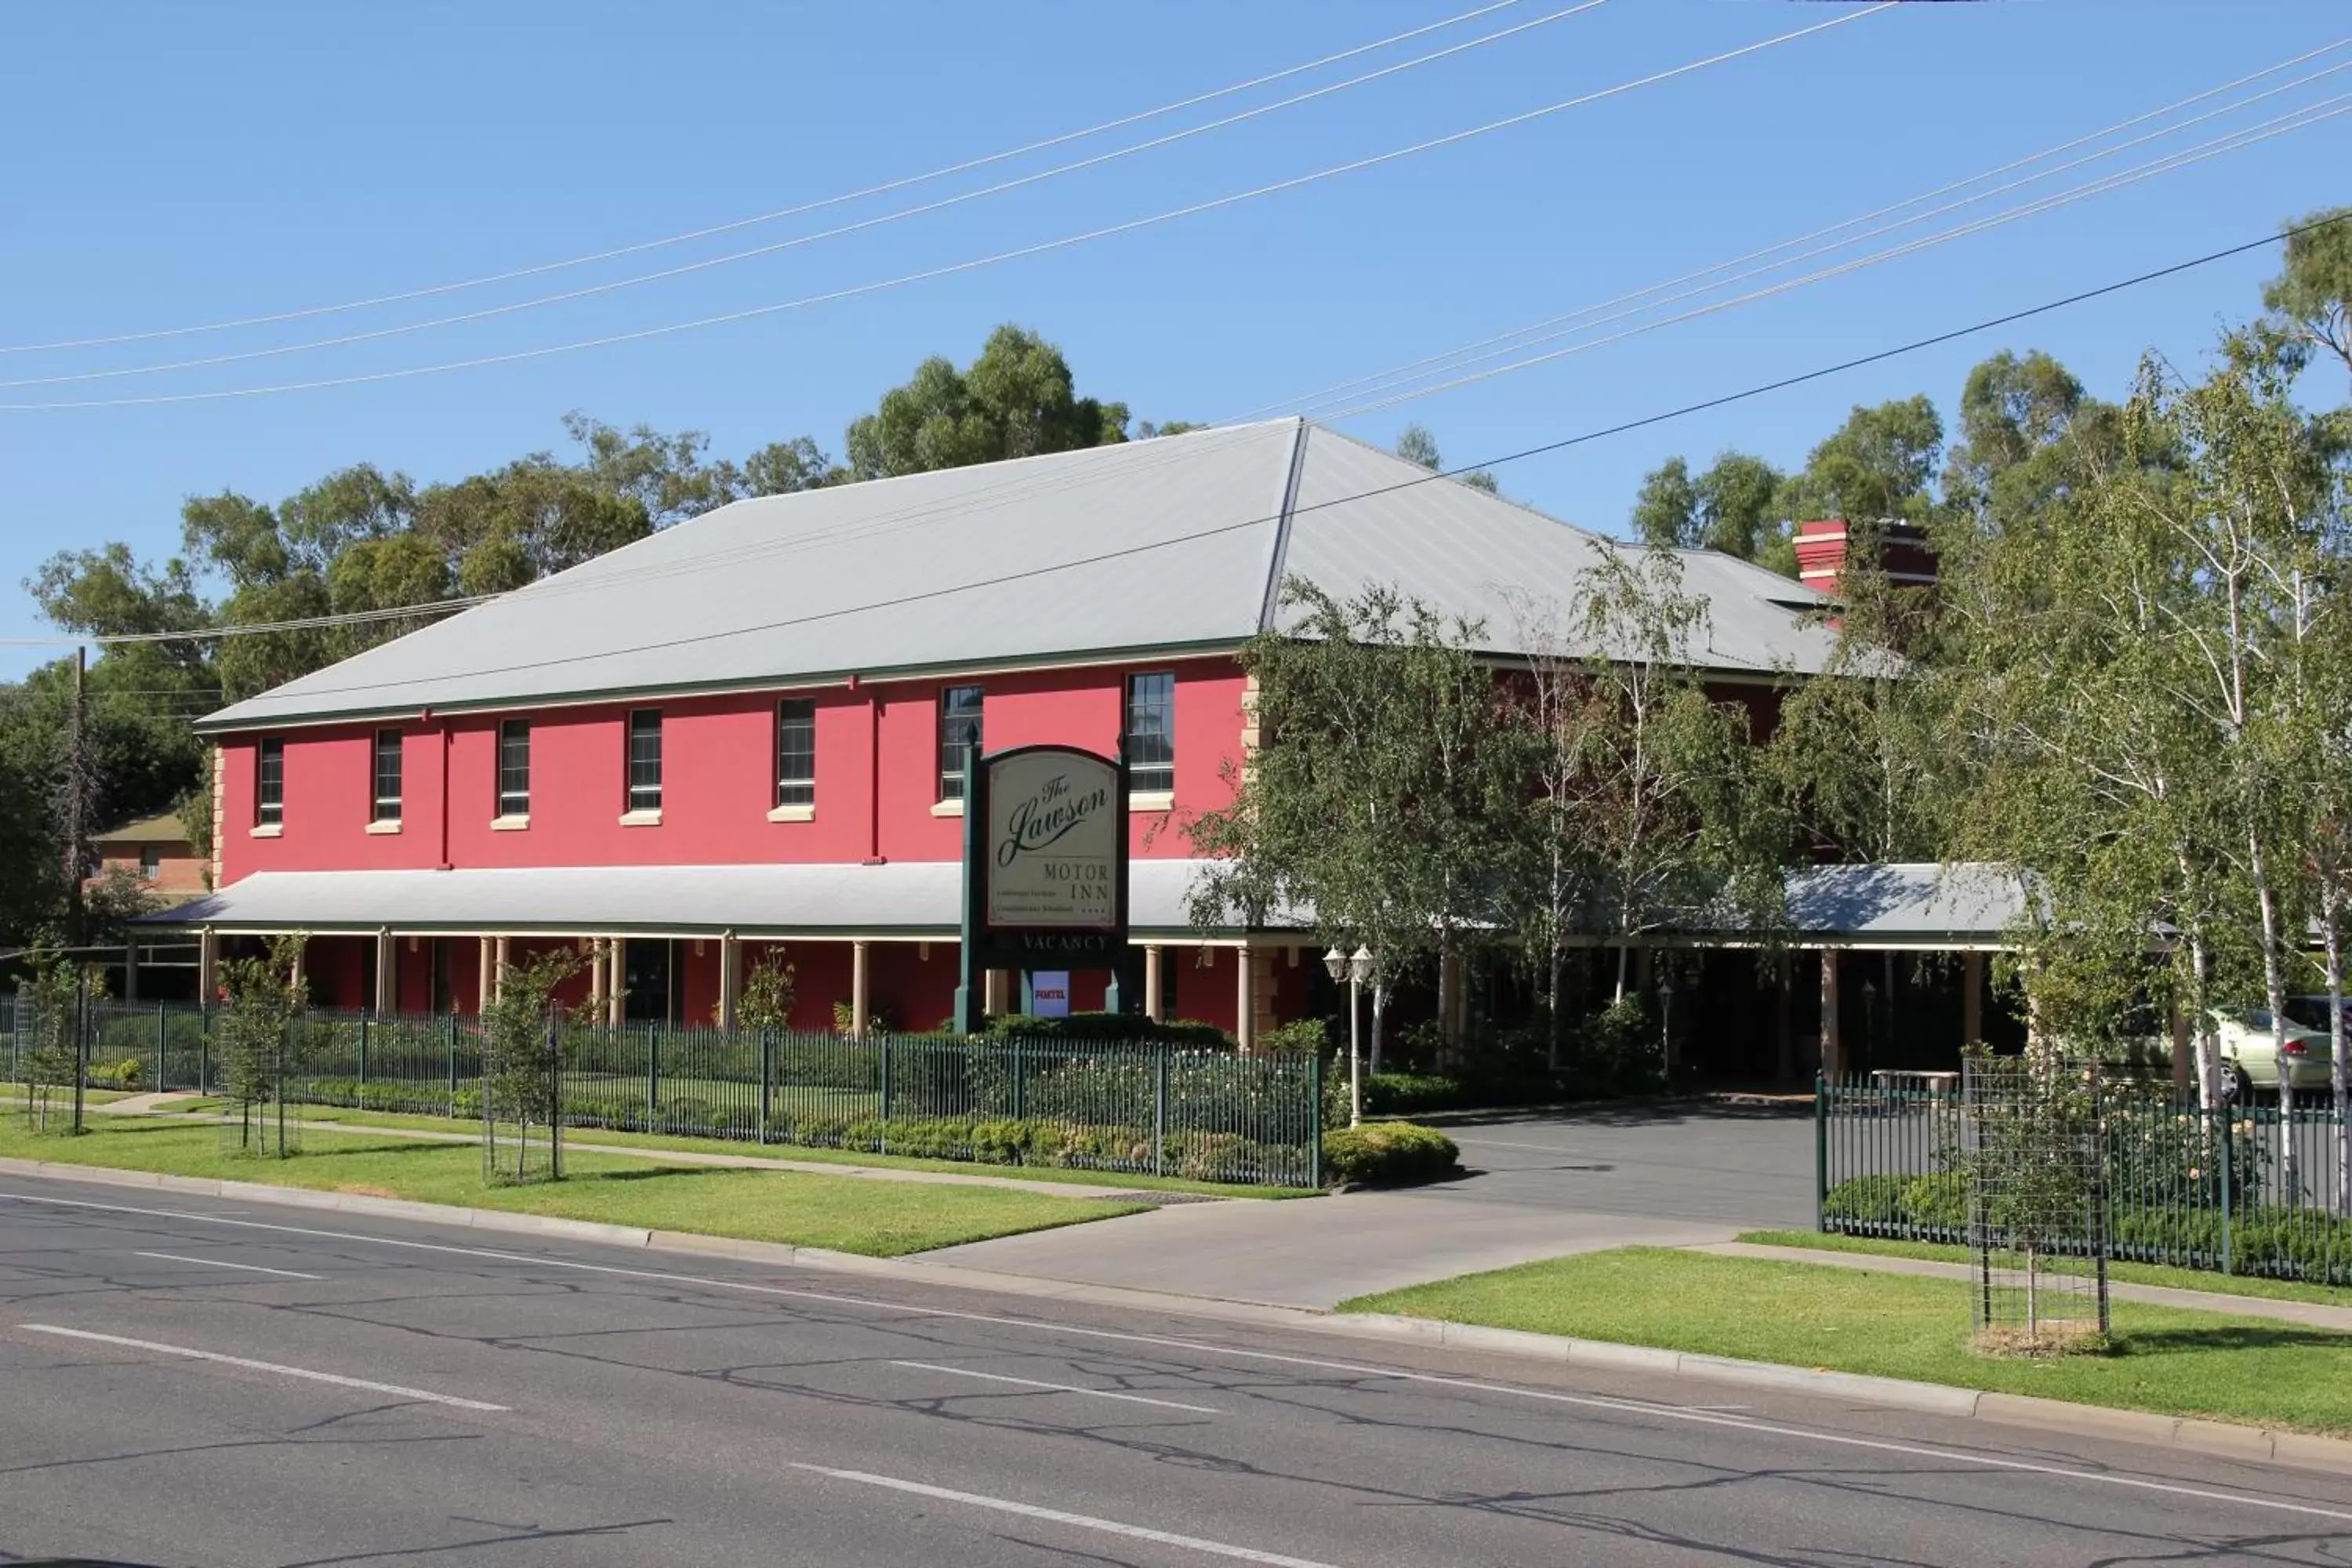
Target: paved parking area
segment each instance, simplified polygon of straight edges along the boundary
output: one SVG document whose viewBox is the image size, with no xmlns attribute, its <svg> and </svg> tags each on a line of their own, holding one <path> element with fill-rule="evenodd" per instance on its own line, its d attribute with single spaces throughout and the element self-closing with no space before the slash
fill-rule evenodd
<svg viewBox="0 0 2352 1568">
<path fill-rule="evenodd" d="M 1470 1173 L 1453 1182 L 1405 1191 L 1281 1203 L 1242 1201 L 1176 1206 L 1120 1219 L 977 1243 L 924 1255 L 938 1261 L 1026 1276 L 1322 1309 L 1354 1295 L 1572 1253 L 1636 1244 L 1691 1246 L 1727 1241 L 1743 1229 L 1811 1224 L 1813 1142 L 1810 1108 L 1705 1105 L 1497 1117 L 1446 1129 L 1460 1143 Z"/>
<path fill-rule="evenodd" d="M 1464 1163 L 1481 1174 L 1428 1193 L 1469 1201 L 1749 1227 L 1811 1226 L 1814 1216 L 1814 1132 L 1810 1100 L 1801 1104 L 1748 1105 L 1706 1102 L 1649 1107 L 1609 1107 L 1557 1114 L 1508 1114 L 1444 1129 L 1462 1147 Z"/>
</svg>

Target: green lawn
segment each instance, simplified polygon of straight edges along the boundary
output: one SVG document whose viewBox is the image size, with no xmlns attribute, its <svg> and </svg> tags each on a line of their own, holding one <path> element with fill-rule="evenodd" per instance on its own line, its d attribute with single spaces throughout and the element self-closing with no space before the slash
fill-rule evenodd
<svg viewBox="0 0 2352 1568">
<path fill-rule="evenodd" d="M 2233 1295 L 2312 1302 L 2325 1305 L 2352 1307 L 2352 1289 L 2257 1277 L 2225 1275 L 2213 1271 L 2127 1262 L 2111 1262 L 2109 1278 L 2117 1281 Z M 1969 1262 L 1972 1255 L 1962 1247 L 1803 1231 L 1759 1231 L 1742 1234 L 1738 1239 L 1751 1244 L 1963 1263 Z"/>
<path fill-rule="evenodd" d="M 0 1080 L 0 1113 L 20 1114 L 25 1105 L 26 1086 L 21 1082 Z M 84 1094 L 85 1105 L 103 1104 L 127 1098 L 132 1093 L 144 1091 L 129 1091 L 86 1089 Z M 53 1088 L 50 1091 L 54 1101 L 70 1106 L 72 1092 L 69 1086 Z"/>
<path fill-rule="evenodd" d="M 478 1146 L 311 1132 L 298 1157 L 264 1160 L 225 1152 L 218 1126 L 129 1118 L 94 1120 L 93 1131 L 79 1137 L 34 1136 L 14 1117 L 0 1127 L 0 1155 L 337 1191 L 770 1241 L 886 1257 L 1133 1213 L 1143 1206 L 989 1187 L 893 1182 L 789 1172 L 717 1170 L 656 1164 L 623 1155 L 566 1154 L 569 1180 L 529 1187 L 485 1187 Z"/>
<path fill-rule="evenodd" d="M 1964 1282 L 1865 1273 L 1811 1264 L 1727 1258 L 1671 1249 L 1630 1248 L 1580 1255 L 1427 1284 L 1340 1303 L 1342 1311 L 1384 1312 L 2189 1415 L 2340 1433 L 2352 1431 L 2352 1336 L 2274 1321 L 2116 1302 L 2114 1352 L 2038 1361 L 1980 1356 L 1969 1350 L 1969 1287 Z"/>
<path fill-rule="evenodd" d="M 801 1162 L 969 1174 L 1000 1175 L 1043 1183 L 1118 1187 L 1136 1191 L 1175 1191 L 1233 1198 L 1277 1199 L 1324 1195 L 1319 1189 L 1216 1184 L 1174 1177 L 1042 1165 L 1008 1165 L 899 1156 L 782 1143 L 758 1144 L 747 1140 L 717 1139 L 584 1128 L 566 1131 L 567 1141 L 648 1150 L 742 1154 Z M 436 1116 L 368 1111 L 328 1106 L 296 1107 L 302 1119 L 355 1126 L 479 1132 L 479 1122 Z M 183 1113 L 216 1111 L 222 1103 L 215 1099 L 174 1102 L 167 1109 Z"/>
</svg>

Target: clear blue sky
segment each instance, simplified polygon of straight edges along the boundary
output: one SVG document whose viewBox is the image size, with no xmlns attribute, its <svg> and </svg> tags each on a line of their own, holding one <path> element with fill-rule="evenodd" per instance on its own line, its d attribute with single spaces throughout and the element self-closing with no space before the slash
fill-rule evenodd
<svg viewBox="0 0 2352 1568">
<path fill-rule="evenodd" d="M 0 415 L 0 637 L 42 630 L 17 583 L 53 550 L 121 539 L 152 555 L 176 547 L 181 497 L 228 487 L 270 501 L 335 467 L 365 459 L 429 480 L 562 444 L 562 413 L 709 431 L 719 454 L 806 432 L 837 454 L 844 425 L 929 353 L 968 359 L 995 322 L 1026 323 L 1066 347 L 1085 392 L 1126 400 L 1140 418 L 1220 418 L 1653 283 L 1974 174 L 2352 33 L 2352 9 L 2332 0 L 1990 0 L 1915 5 L 1622 97 L 1379 168 L 1057 253 L 729 326 L 460 373 L 251 399 Z M 0 132 L 12 151 L 0 208 L 0 344 L 181 326 L 461 279 L 731 220 L 1097 122 L 1469 9 L 1474 0 L 1156 5 L 614 3 L 195 5 L 22 0 L 0 9 Z M 1843 5 L 1769 0 L 1614 0 L 1588 15 L 1177 146 L 875 231 L 607 296 L 362 345 L 175 374 L 0 390 L 0 403 L 199 391 L 383 371 L 634 330 L 849 286 L 1137 217 L 1475 125 L 1843 14 Z M 1450 461 L 1475 459 L 1871 350 L 2216 247 L 2352 195 L 2350 116 L 2145 184 L 1780 298 L 1349 422 L 1382 443 L 1412 419 L 1432 426 Z M 2118 393 L 2147 348 L 2193 361 L 2221 325 L 2255 310 L 2272 254 L 2220 265 L 2015 330 L 1504 470 L 1506 490 L 1582 526 L 1618 531 L 1642 474 L 1667 456 L 1737 445 L 1791 465 L 1855 403 L 1928 391 L 1948 410 L 1968 365 L 2003 345 L 2049 348 L 2101 393 Z M 523 298 L 790 236 L 1000 177 L 998 171 L 618 262 L 352 316 L 74 353 L 0 354 L 0 381 L 286 344 Z M 1276 89 L 1007 167 L 1025 172 L 1546 13 L 1569 0 L 1526 4 Z M 2352 88 L 2352 72 L 2042 186 L 2046 192 Z M 0 678 L 42 656 L 0 647 Z"/>
</svg>

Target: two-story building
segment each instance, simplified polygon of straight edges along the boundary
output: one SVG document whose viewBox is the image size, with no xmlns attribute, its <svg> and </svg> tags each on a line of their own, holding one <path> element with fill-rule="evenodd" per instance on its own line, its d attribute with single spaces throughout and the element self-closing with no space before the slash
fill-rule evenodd
<svg viewBox="0 0 2352 1568">
<path fill-rule="evenodd" d="M 1124 739 L 1135 765 L 1132 940 L 1143 946 L 1148 1011 L 1213 1021 L 1242 1037 L 1303 1010 L 1318 967 L 1311 931 L 1196 926 L 1185 900 L 1199 867 L 1185 830 L 1198 813 L 1227 803 L 1255 740 L 1238 649 L 1277 617 L 1282 582 L 1298 576 L 1342 595 L 1383 583 L 1483 622 L 1496 658 L 1517 658 L 1609 542 L 1307 422 L 1290 419 L 734 503 L 217 712 L 201 726 L 215 740 L 215 891 L 164 918 L 200 935 L 207 965 L 226 939 L 308 931 L 306 973 L 319 1003 L 408 1012 L 478 1008 L 501 960 L 559 942 L 592 956 L 572 995 L 611 1015 L 700 1022 L 729 1017 L 746 966 L 782 945 L 797 970 L 797 1026 L 831 1027 L 835 1004 L 898 1027 L 932 1028 L 950 1014 L 957 971 L 961 747 L 1055 742 L 1110 752 Z M 1814 591 L 1717 553 L 1687 553 L 1684 586 L 1710 604 L 1709 659 L 1724 682 L 1765 685 L 1821 666 L 1832 635 L 1807 619 Z M 1017 1005 L 1016 977 L 991 976 L 992 1006 Z M 1074 1005 L 1098 1005 L 1103 977 L 1077 975 Z"/>
</svg>

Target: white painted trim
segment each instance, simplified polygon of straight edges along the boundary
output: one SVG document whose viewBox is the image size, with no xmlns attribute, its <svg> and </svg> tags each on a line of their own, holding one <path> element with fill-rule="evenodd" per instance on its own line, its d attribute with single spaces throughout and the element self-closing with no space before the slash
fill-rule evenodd
<svg viewBox="0 0 2352 1568">
<path fill-rule="evenodd" d="M 491 831 L 520 831 L 529 829 L 531 820 L 528 814 L 499 816 L 489 822 Z"/>
<path fill-rule="evenodd" d="M 961 798 L 944 800 L 934 803 L 929 809 L 929 814 L 935 817 L 961 817 L 965 815 L 964 803 Z"/>
<path fill-rule="evenodd" d="M 1163 812 L 1172 810 L 1174 805 L 1174 791 L 1131 792 L 1129 799 L 1129 810 L 1135 812 Z"/>
<path fill-rule="evenodd" d="M 275 838 L 282 836 L 283 822 L 272 823 L 257 824 L 249 828 L 249 836 L 256 838 Z"/>
<path fill-rule="evenodd" d="M 767 813 L 767 820 L 772 823 L 805 822 L 814 820 L 815 813 L 814 803 L 803 804 L 789 804 L 777 806 Z"/>
<path fill-rule="evenodd" d="M 390 835 L 399 835 L 403 829 L 402 819 L 373 819 L 366 825 L 365 832 L 371 836 Z"/>
<path fill-rule="evenodd" d="M 623 813 L 618 818 L 619 826 L 659 826 L 663 820 L 663 814 L 659 807 L 648 810 L 633 810 Z"/>
</svg>

